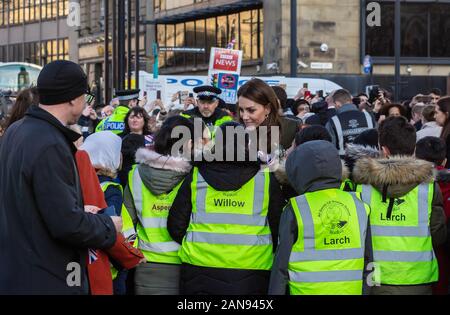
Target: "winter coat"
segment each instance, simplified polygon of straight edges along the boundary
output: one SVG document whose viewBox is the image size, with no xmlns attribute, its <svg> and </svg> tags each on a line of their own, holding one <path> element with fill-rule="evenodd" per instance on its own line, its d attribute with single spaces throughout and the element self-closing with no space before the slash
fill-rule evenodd
<svg viewBox="0 0 450 315">
<path fill-rule="evenodd" d="M 345 164 L 348 168 L 350 173 L 348 178 L 352 179 L 352 174 L 355 163 L 360 159 L 368 157 L 373 158 L 378 158 L 380 155 L 380 151 L 372 146 L 361 145 L 359 144 L 352 143 L 347 145 L 345 152 L 345 156 L 344 158 Z"/>
<path fill-rule="evenodd" d="M 281 119 L 281 136 L 280 143 L 282 147 L 286 150 L 290 148 L 295 138 L 296 134 L 299 130 L 302 123 L 301 121 L 283 116 L 279 119 Z"/>
<path fill-rule="evenodd" d="M 436 180 L 438 183 L 442 193 L 444 205 L 444 209 L 447 225 L 447 240 L 445 244 L 436 247 L 435 250 L 438 261 L 439 273 L 439 279 L 437 283 L 433 285 L 433 295 L 449 295 L 450 275 L 450 233 L 448 233 L 450 213 L 450 174 L 449 170 L 445 169 L 441 166 L 437 167 L 438 172 L 436 176 Z"/>
<path fill-rule="evenodd" d="M 0 294 L 88 294 L 86 267 L 88 248 L 110 248 L 117 238 L 113 221 L 107 215 L 85 213 L 80 185 L 74 158 L 76 149 L 72 143 L 81 136 L 62 125 L 53 115 L 34 105 L 29 110 L 24 118 L 11 125 L 5 134 L 0 152 L 0 194 L 2 202 L 0 204 Z"/>
<path fill-rule="evenodd" d="M 309 146 L 308 151 L 299 152 L 297 149 L 291 152 L 286 163 L 286 171 L 288 179 L 291 185 L 295 190 L 297 195 L 301 195 L 305 193 L 334 188 L 339 189 L 342 179 L 348 175 L 346 169 L 338 158 L 336 149 L 326 142 L 321 140 L 308 142 Z M 283 295 L 288 293 L 288 269 L 289 259 L 293 246 L 297 240 L 298 232 L 298 226 L 294 211 L 289 202 L 282 214 L 279 227 L 279 243 L 272 270 L 270 279 L 269 294 L 274 295 Z"/>
<path fill-rule="evenodd" d="M 181 272 L 181 282 L 180 286 L 181 294 L 228 294 L 233 295 L 266 294 L 268 286 L 270 272 L 262 270 L 250 270 L 201 267 L 182 263 Z M 239 189 L 256 175 L 260 168 L 259 163 L 215 162 L 197 164 L 199 172 L 206 182 L 215 189 L 221 191 L 231 191 Z M 191 189 L 192 171 L 186 178 L 179 191 L 169 212 L 168 225 L 169 233 L 175 241 L 181 244 L 189 225 L 192 211 Z M 272 234 L 273 246 L 275 251 L 280 214 L 285 204 L 278 182 L 274 175 L 270 173 L 268 215 L 268 223 Z"/>
<path fill-rule="evenodd" d="M 391 156 L 391 157 L 378 159 L 364 158 L 357 161 L 353 171 L 353 178 L 356 184 L 369 184 L 379 192 L 383 192 L 383 186 L 388 184 L 386 198 L 395 198 L 404 196 L 420 184 L 429 182 L 433 180 L 433 166 L 431 163 L 408 156 Z M 430 228 L 433 247 L 439 246 L 445 242 L 447 233 L 445 223 L 445 217 L 443 207 L 442 195 L 437 183 L 435 183 L 430 222 Z M 398 286 L 384 285 L 372 287 L 371 294 L 431 294 L 431 284 L 423 284 L 425 285 L 403 286 Z"/>
<path fill-rule="evenodd" d="M 113 285 L 110 260 L 116 265 L 127 269 L 132 268 L 139 263 L 143 256 L 141 252 L 126 241 L 122 234 L 119 233 L 113 246 L 107 250 L 89 249 L 89 258 L 87 267 L 90 291 L 91 295 L 113 295 Z M 88 153 L 79 149 L 76 153 L 76 159 L 80 182 L 83 195 L 84 204 L 96 206 L 102 209 L 106 208 L 110 204 L 105 201 L 105 197 L 96 174 L 95 170 L 90 161 Z M 114 187 L 120 193 L 120 201 L 122 197 L 121 191 Z M 118 215 L 120 215 L 120 205 Z"/>
<path fill-rule="evenodd" d="M 123 202 L 123 194 L 121 189 L 115 186 L 110 185 L 104 192 L 104 198 L 106 202 L 108 207 L 114 206 L 115 214 L 116 216 L 120 216 Z M 99 174 L 98 179 L 100 183 L 101 184 L 105 182 L 114 182 L 116 181 L 112 178 L 107 176 L 100 175 Z"/>
<path fill-rule="evenodd" d="M 366 119 L 364 113 L 358 110 L 358 108 L 353 104 L 344 104 L 343 106 L 336 110 L 336 116 L 341 117 L 341 115 L 345 115 L 347 121 L 351 121 L 353 119 L 358 120 L 360 117 L 364 122 Z M 338 136 L 334 122 L 330 118 L 325 127 L 331 136 L 332 142 L 339 151 L 339 140 Z M 354 139 L 359 134 L 370 127 L 360 127 L 360 131 L 358 134 L 354 134 Z M 376 123 L 373 115 L 370 115 L 372 121 L 372 125 L 376 127 Z M 344 143 L 345 145 L 352 142 Z"/>
<path fill-rule="evenodd" d="M 416 142 L 427 136 L 440 137 L 441 131 L 442 131 L 442 127 L 438 125 L 435 121 L 431 121 L 426 123 L 422 125 L 422 127 L 416 134 Z"/>
<path fill-rule="evenodd" d="M 141 148 L 136 153 L 137 170 L 145 187 L 154 195 L 159 195 L 169 192 L 182 181 L 192 168 L 189 162 L 181 158 L 161 155 L 149 149 Z M 180 266 L 175 264 L 166 264 L 148 262 L 137 267 L 134 280 L 135 290 L 136 294 L 141 295 L 143 294 L 148 295 L 160 294 L 173 295 L 179 293 L 179 280 Z M 138 222 L 137 210 L 135 207 L 133 198 L 128 185 L 124 193 L 124 203 L 132 220 L 135 228 Z"/>
<path fill-rule="evenodd" d="M 123 160 L 122 167 L 118 174 L 119 180 L 123 187 L 127 186 L 128 178 L 128 174 L 132 167 L 136 164 L 135 157 L 136 153 L 138 149 L 146 146 L 146 141 L 154 141 L 151 139 L 151 135 L 143 135 L 131 133 L 127 134 L 121 134 L 122 140 L 122 149 L 121 149 Z"/>
</svg>

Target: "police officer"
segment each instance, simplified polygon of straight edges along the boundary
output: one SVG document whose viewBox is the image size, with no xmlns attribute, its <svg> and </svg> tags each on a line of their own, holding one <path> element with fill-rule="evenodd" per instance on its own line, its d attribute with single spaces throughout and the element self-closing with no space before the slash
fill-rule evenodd
<svg viewBox="0 0 450 315">
<path fill-rule="evenodd" d="M 122 133 L 125 128 L 125 123 L 124 121 L 129 109 L 138 105 L 140 89 L 134 89 L 132 90 L 120 90 L 116 91 L 116 97 L 119 102 L 119 104 L 114 111 L 112 115 L 108 117 L 103 119 L 97 126 L 95 131 L 111 131 L 116 134 Z"/>
<path fill-rule="evenodd" d="M 192 90 L 197 94 L 197 106 L 193 109 L 184 112 L 180 115 L 187 118 L 192 118 L 197 117 L 201 118 L 208 128 L 212 131 L 217 127 L 228 121 L 233 121 L 232 117 L 227 114 L 224 110 L 218 108 L 219 104 L 219 94 L 221 94 L 221 89 L 211 86 L 205 85 L 196 87 Z"/>
<path fill-rule="evenodd" d="M 366 129 L 370 129 L 375 127 L 375 119 L 366 111 L 359 111 L 357 107 L 352 102 L 352 96 L 346 89 L 339 89 L 332 94 L 333 101 L 337 110 L 336 116 L 331 117 L 326 126 L 332 138 L 332 141 L 338 150 L 341 157 L 345 156 L 345 145 L 353 142 L 356 137 Z"/>
<path fill-rule="evenodd" d="M 279 237 L 279 243 L 272 270 L 269 290 L 269 294 L 286 294 L 286 287 L 287 283 L 290 295 L 309 295 L 342 294 L 359 295 L 363 293 L 363 281 L 364 259 L 369 211 L 369 207 L 361 201 L 359 193 L 344 192 L 339 189 L 342 175 L 342 166 L 337 151 L 330 142 L 322 140 L 313 140 L 300 145 L 289 155 L 286 164 L 286 172 L 291 185 L 299 195 L 290 199 L 290 203 L 285 209 L 281 217 Z"/>
</svg>

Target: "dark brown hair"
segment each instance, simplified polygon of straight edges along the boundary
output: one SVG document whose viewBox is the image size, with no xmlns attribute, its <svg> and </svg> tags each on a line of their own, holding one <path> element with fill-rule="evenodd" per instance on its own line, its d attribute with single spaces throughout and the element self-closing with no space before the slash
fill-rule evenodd
<svg viewBox="0 0 450 315">
<path fill-rule="evenodd" d="M 270 112 L 268 116 L 265 120 L 261 125 L 269 127 L 268 130 L 267 138 L 269 142 L 271 138 L 270 133 L 270 126 L 278 126 L 280 129 L 280 138 L 282 133 L 280 111 L 280 105 L 277 97 L 273 89 L 266 83 L 262 79 L 253 78 L 240 87 L 238 91 L 238 98 L 242 96 L 250 100 L 267 108 L 268 107 L 270 108 Z M 238 122 L 243 123 L 242 118 L 241 120 L 239 109 L 237 112 Z M 268 143 L 268 149 L 271 153 L 271 148 L 270 143 Z"/>
<path fill-rule="evenodd" d="M 388 117 L 380 124 L 379 129 L 379 145 L 387 147 L 392 155 L 410 155 L 414 154 L 415 147 L 416 143 L 416 132 L 415 127 L 410 124 L 405 117 Z"/>
<path fill-rule="evenodd" d="M 391 108 L 395 108 L 394 107 L 399 109 L 400 115 L 406 118 L 406 110 L 402 105 L 393 103 L 383 105 L 380 111 L 380 115 L 384 115 L 387 117 L 389 116 L 389 112 Z"/>
<path fill-rule="evenodd" d="M 446 141 L 447 137 L 450 133 L 450 118 L 449 120 L 450 114 L 450 96 L 445 96 L 447 97 L 443 97 L 438 100 L 437 105 L 439 108 L 439 110 L 443 112 L 447 117 L 440 136 L 444 141 Z"/>
<path fill-rule="evenodd" d="M 123 135 L 131 133 L 129 125 L 128 120 L 132 113 L 135 116 L 139 116 L 143 117 L 144 121 L 143 131 L 143 135 L 147 135 L 151 134 L 151 132 L 148 125 L 150 117 L 144 108 L 136 106 L 130 109 L 127 114 L 124 121 L 125 125 L 125 130 L 124 128 Z"/>
<path fill-rule="evenodd" d="M 269 126 L 280 126 L 280 113 L 279 115 L 280 106 L 278 102 L 278 99 L 274 91 L 268 84 L 263 81 L 255 78 L 250 80 L 240 87 L 238 91 L 238 97 L 244 97 L 248 99 L 265 107 L 269 107 L 271 111 L 264 123 L 264 125 Z M 240 124 L 242 122 L 238 109 L 238 117 Z"/>
<path fill-rule="evenodd" d="M 10 115 L 7 122 L 5 130 L 11 125 L 15 122 L 23 118 L 26 112 L 30 106 L 39 104 L 39 98 L 38 91 L 36 87 L 31 88 L 23 89 L 18 95 L 15 103 L 12 108 Z"/>
</svg>

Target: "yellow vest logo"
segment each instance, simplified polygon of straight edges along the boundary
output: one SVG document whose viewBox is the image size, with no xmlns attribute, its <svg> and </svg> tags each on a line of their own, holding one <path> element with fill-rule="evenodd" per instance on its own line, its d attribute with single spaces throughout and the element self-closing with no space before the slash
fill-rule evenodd
<svg viewBox="0 0 450 315">
<path fill-rule="evenodd" d="M 350 214 L 349 209 L 342 203 L 335 201 L 330 201 L 323 205 L 319 212 L 319 217 L 323 225 L 328 231 L 331 234 L 339 234 L 343 233 L 348 226 Z"/>
</svg>

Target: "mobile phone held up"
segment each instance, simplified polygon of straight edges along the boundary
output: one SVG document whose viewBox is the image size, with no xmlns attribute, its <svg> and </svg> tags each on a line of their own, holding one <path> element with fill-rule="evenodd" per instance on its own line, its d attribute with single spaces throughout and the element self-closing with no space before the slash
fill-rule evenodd
<svg viewBox="0 0 450 315">
<path fill-rule="evenodd" d="M 311 91 L 308 90 L 308 83 L 304 83 L 303 86 L 304 89 L 306 89 L 304 93 L 304 97 L 305 99 L 311 97 Z"/>
<path fill-rule="evenodd" d="M 311 97 L 311 91 L 308 90 L 304 92 L 304 97 L 305 99 Z"/>
</svg>

